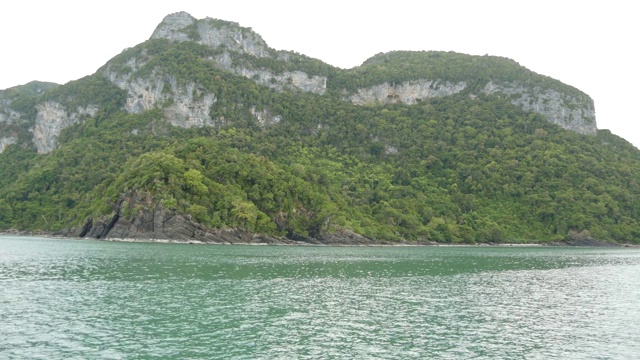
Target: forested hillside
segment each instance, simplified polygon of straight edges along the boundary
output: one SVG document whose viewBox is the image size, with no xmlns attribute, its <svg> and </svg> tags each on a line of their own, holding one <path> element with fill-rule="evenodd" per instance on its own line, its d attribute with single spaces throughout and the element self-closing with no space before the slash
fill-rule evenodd
<svg viewBox="0 0 640 360">
<path fill-rule="evenodd" d="M 0 229 L 43 231 L 80 235 L 87 221 L 123 221 L 135 224 L 145 211 L 160 208 L 183 215 L 207 229 L 230 229 L 300 240 L 319 240 L 336 231 L 354 232 L 375 241 L 431 241 L 449 243 L 505 242 L 541 242 L 585 238 L 640 244 L 640 150 L 607 131 L 586 135 L 563 129 L 540 114 L 516 105 L 508 95 L 472 92 L 489 81 L 525 84 L 532 87 L 583 96 L 578 90 L 532 72 L 507 59 L 432 52 L 378 54 L 355 69 L 342 70 L 295 53 L 269 51 L 262 57 L 236 51 L 226 46 L 212 47 L 193 42 L 152 39 L 115 57 L 95 74 L 61 86 L 51 84 L 3 90 L 3 114 L 19 114 L 0 123 L 0 138 L 16 135 L 0 155 Z M 466 82 L 466 90 L 454 94 L 422 99 L 414 104 L 384 103 L 354 104 L 348 97 L 362 87 L 419 78 Z M 41 106 L 64 108 L 69 119 L 56 137 L 54 150 L 43 154 L 28 137 L 47 119 Z M 294 79 L 280 83 L 279 74 L 302 72 L 309 77 L 326 77 L 326 91 L 300 90 Z M 176 122 L 178 109 L 204 103 L 205 120 L 189 127 Z M 151 106 L 140 106 L 156 85 L 158 89 Z M 192 124 L 201 107 L 190 107 L 186 122 Z M 130 96 L 134 85 L 142 90 L 139 96 Z M 272 74 L 272 83 L 262 81 L 265 73 Z"/>
</svg>

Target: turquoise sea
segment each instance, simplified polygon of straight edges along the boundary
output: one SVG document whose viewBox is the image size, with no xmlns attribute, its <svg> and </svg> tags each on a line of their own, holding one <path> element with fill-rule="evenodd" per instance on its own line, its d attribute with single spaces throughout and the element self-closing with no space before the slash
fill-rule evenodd
<svg viewBox="0 0 640 360">
<path fill-rule="evenodd" d="M 640 359 L 640 249 L 612 248 L 514 247 L 349 247 L 201 245 L 115 242 L 0 236 L 0 359 L 462 359 Z"/>
</svg>

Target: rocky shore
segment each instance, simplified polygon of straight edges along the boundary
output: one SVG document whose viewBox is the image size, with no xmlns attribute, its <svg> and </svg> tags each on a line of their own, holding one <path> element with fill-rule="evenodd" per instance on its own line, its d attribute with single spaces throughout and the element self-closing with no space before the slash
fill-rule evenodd
<svg viewBox="0 0 640 360">
<path fill-rule="evenodd" d="M 350 231 L 343 230 L 327 235 L 320 239 L 314 238 L 307 238 L 294 240 L 283 237 L 276 237 L 252 233 L 237 229 L 209 229 L 199 237 L 146 237 L 133 234 L 133 237 L 111 237 L 99 238 L 92 236 L 79 237 L 70 229 L 59 232 L 33 231 L 12 230 L 0 231 L 0 235 L 29 236 L 64 239 L 92 239 L 104 241 L 123 242 L 154 243 L 192 244 L 213 245 L 279 245 L 302 246 L 488 246 L 499 247 L 564 246 L 587 247 L 617 247 L 640 248 L 640 245 L 614 243 L 592 239 L 581 241 L 563 241 L 536 243 L 486 243 L 468 244 L 458 243 L 454 244 L 425 241 L 389 241 L 370 239 Z"/>
<path fill-rule="evenodd" d="M 89 218 L 81 228 L 70 228 L 55 232 L 45 232 L 10 230 L 0 233 L 10 235 L 37 236 L 56 238 L 80 238 L 103 240 L 107 241 L 206 244 L 282 245 L 375 246 L 468 246 L 472 244 L 452 244 L 427 241 L 390 241 L 371 239 L 349 230 L 343 229 L 330 233 L 325 233 L 319 238 L 307 237 L 286 238 L 254 233 L 237 228 L 217 229 L 207 228 L 185 216 L 159 206 L 143 210 L 128 219 L 121 215 L 121 201 L 116 204 L 115 213 L 109 218 L 97 220 Z M 589 236 L 587 232 L 572 233 L 563 241 L 524 244 L 520 243 L 486 243 L 476 244 L 480 246 L 619 246 L 635 246 L 597 240 Z"/>
</svg>

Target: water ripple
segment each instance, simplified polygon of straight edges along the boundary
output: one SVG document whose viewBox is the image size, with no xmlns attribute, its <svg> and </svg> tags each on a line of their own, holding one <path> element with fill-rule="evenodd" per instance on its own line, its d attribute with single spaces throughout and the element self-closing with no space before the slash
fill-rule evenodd
<svg viewBox="0 0 640 360">
<path fill-rule="evenodd" d="M 372 359 L 472 358 L 481 359 L 630 359 L 640 355 L 640 288 L 635 280 L 640 277 L 640 251 L 630 250 L 515 248 L 318 248 L 217 246 L 206 247 L 152 244 L 130 244 L 0 237 L 0 358 L 31 359 L 97 358 L 102 359 Z"/>
</svg>

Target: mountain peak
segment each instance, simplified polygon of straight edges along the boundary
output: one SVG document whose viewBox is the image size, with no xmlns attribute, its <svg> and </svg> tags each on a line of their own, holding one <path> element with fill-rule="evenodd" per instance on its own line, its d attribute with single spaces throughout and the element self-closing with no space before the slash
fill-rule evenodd
<svg viewBox="0 0 640 360">
<path fill-rule="evenodd" d="M 182 31 L 197 21 L 196 19 L 186 12 L 182 11 L 183 12 L 178 12 L 167 15 L 156 28 L 151 37 L 151 39 L 162 38 L 166 38 L 185 41 L 189 40 L 187 32 Z"/>
<path fill-rule="evenodd" d="M 157 27 L 153 33 L 150 39 L 159 39 L 163 38 L 173 41 L 181 42 L 192 41 L 207 46 L 215 48 L 223 45 L 228 49 L 242 53 L 246 53 L 258 57 L 266 57 L 270 56 L 270 49 L 262 37 L 248 28 L 241 27 L 238 23 L 211 18 L 197 19 L 192 16 L 188 13 L 183 11 L 167 15 Z"/>
</svg>

